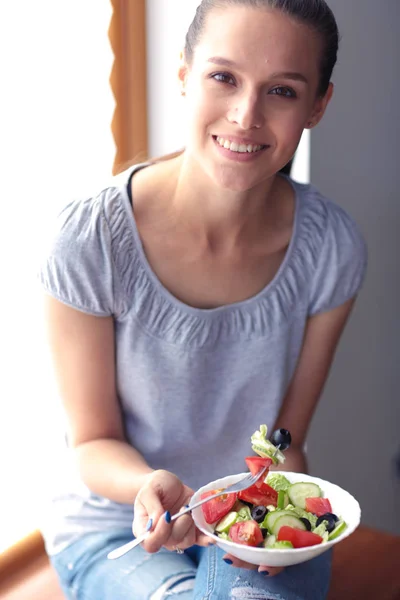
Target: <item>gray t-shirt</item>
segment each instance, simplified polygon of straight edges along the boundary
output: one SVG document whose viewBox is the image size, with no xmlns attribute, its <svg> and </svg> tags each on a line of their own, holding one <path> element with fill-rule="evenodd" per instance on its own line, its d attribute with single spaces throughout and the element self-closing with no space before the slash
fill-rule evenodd
<svg viewBox="0 0 400 600">
<path fill-rule="evenodd" d="M 46 292 L 65 304 L 92 315 L 114 317 L 116 338 L 116 384 L 129 442 L 142 454 L 151 467 L 170 470 L 194 489 L 222 476 L 246 471 L 244 457 L 251 453 L 250 436 L 263 422 L 272 428 L 298 360 L 308 316 L 339 306 L 356 295 L 363 281 L 367 259 L 365 244 L 354 222 L 342 208 L 324 197 L 312 186 L 292 182 L 296 200 L 294 230 L 284 261 L 272 281 L 257 295 L 245 301 L 213 309 L 193 308 L 176 299 L 158 280 L 146 259 L 129 199 L 127 183 L 132 170 L 95 197 L 70 203 L 60 214 L 56 233 L 40 273 L 41 282 Z M 132 506 L 119 504 L 91 493 L 74 473 L 62 492 L 53 499 L 47 522 L 42 528 L 48 552 L 55 553 L 86 532 L 107 528 L 132 527 Z"/>
</svg>

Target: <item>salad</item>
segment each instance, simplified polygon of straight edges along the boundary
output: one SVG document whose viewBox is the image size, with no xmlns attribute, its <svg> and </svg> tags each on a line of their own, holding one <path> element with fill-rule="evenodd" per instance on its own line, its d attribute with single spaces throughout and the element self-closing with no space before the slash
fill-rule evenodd
<svg viewBox="0 0 400 600">
<path fill-rule="evenodd" d="M 297 482 L 292 484 L 282 473 L 270 472 L 266 470 L 267 475 L 259 479 L 253 486 L 236 494 L 225 494 L 202 505 L 202 509 L 205 520 L 208 524 L 214 524 L 214 533 L 223 539 L 248 546 L 278 549 L 299 548 L 316 545 L 336 538 L 344 532 L 347 526 L 344 520 L 337 516 L 333 511 L 329 498 L 324 497 L 323 492 L 319 486 L 312 482 Z M 252 474 L 256 474 L 265 466 L 284 464 L 285 458 L 283 451 L 289 447 L 291 440 L 290 434 L 287 430 L 281 429 L 274 432 L 270 440 L 267 439 L 267 425 L 262 425 L 251 437 L 252 449 L 258 455 L 245 458 L 246 464 Z M 203 493 L 202 498 L 212 495 L 218 490 L 214 490 Z"/>
</svg>

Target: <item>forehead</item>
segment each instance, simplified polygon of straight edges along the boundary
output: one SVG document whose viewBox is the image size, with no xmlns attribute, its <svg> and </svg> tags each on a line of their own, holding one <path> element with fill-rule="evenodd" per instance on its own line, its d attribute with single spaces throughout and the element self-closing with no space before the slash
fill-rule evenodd
<svg viewBox="0 0 400 600">
<path fill-rule="evenodd" d="M 212 9 L 208 14 L 202 34 L 195 52 L 195 61 L 200 62 L 206 61 L 213 56 L 228 58 L 244 68 L 248 67 L 257 70 L 300 71 L 312 78 L 313 73 L 318 78 L 318 67 L 321 49 L 321 41 L 319 35 L 312 29 L 277 10 L 263 9 L 240 6 L 230 6 L 223 9 Z"/>
</svg>

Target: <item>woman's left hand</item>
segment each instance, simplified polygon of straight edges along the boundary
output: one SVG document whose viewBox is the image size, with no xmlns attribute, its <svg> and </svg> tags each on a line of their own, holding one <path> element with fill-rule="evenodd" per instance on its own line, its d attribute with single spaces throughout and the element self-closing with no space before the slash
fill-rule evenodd
<svg viewBox="0 0 400 600">
<path fill-rule="evenodd" d="M 225 554 L 222 559 L 228 564 L 233 566 L 231 567 L 242 568 L 252 570 L 258 570 L 258 572 L 267 574 L 272 577 L 278 574 L 284 570 L 284 567 L 279 567 L 259 566 L 243 561 L 229 554 Z"/>
</svg>

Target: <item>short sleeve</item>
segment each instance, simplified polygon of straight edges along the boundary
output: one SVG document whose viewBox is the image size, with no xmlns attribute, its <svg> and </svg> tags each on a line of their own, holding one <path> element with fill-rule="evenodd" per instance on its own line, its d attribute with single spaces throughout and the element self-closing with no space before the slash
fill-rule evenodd
<svg viewBox="0 0 400 600">
<path fill-rule="evenodd" d="M 57 218 L 55 230 L 50 236 L 50 242 L 43 261 L 39 271 L 39 279 L 45 291 L 58 300 L 72 307 L 89 314 L 100 316 L 111 316 L 114 312 L 114 273 L 110 233 L 108 223 L 104 215 L 101 194 L 99 197 L 70 203 L 62 211 Z"/>
<path fill-rule="evenodd" d="M 342 208 L 330 201 L 326 201 L 326 213 L 325 230 L 322 236 L 322 241 L 318 256 L 316 269 L 313 274 L 311 285 L 309 307 L 309 314 L 312 315 L 330 310 L 339 306 L 357 295 L 362 286 L 365 277 L 367 264 L 367 248 L 363 237 L 354 221 Z"/>
</svg>

